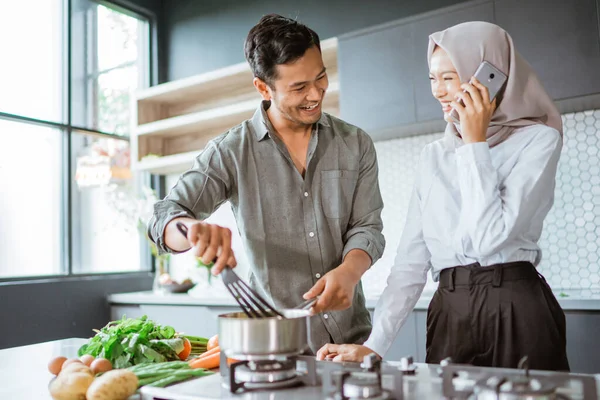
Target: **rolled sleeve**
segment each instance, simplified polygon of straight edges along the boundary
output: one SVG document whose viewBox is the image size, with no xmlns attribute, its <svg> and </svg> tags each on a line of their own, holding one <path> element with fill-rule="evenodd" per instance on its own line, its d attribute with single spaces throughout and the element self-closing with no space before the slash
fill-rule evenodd
<svg viewBox="0 0 600 400">
<path fill-rule="evenodd" d="M 165 245 L 164 236 L 165 228 L 173 219 L 182 217 L 195 218 L 193 214 L 175 202 L 168 200 L 163 200 L 163 201 L 156 203 L 154 207 L 154 214 L 148 226 L 148 235 L 157 247 L 159 255 L 169 252 L 173 253 L 177 253 Z"/>
<path fill-rule="evenodd" d="M 372 261 L 372 264 L 381 257 L 382 253 L 383 253 L 382 248 L 378 248 L 375 243 L 371 242 L 368 238 L 365 237 L 365 234 L 357 234 L 349 239 L 345 244 L 343 252 L 342 259 L 344 259 L 349 252 L 354 249 L 359 249 L 365 251 L 370 257 Z"/>
</svg>

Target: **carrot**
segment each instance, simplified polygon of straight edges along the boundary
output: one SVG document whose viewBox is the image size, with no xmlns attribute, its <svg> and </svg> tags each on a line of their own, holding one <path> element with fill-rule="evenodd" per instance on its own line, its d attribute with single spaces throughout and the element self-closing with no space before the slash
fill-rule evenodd
<svg viewBox="0 0 600 400">
<path fill-rule="evenodd" d="M 220 347 L 218 347 L 211 350 L 205 352 L 200 355 L 189 360 L 188 359 L 188 364 L 190 365 L 196 361 L 197 361 L 206 357 L 208 357 L 216 353 L 220 353 Z"/>
<path fill-rule="evenodd" d="M 179 360 L 185 361 L 189 356 L 191 352 L 192 348 L 190 341 L 186 338 L 185 337 L 183 338 L 184 344 L 184 348 L 178 355 L 178 357 L 181 359 Z"/>
<path fill-rule="evenodd" d="M 207 350 L 210 350 L 214 348 L 219 346 L 218 334 L 213 336 L 208 340 L 207 345 Z"/>
<path fill-rule="evenodd" d="M 218 346 L 214 348 L 203 353 L 198 356 L 198 358 L 203 358 L 207 356 L 209 356 L 217 352 L 220 352 L 220 346 Z"/>
<path fill-rule="evenodd" d="M 191 369 L 197 369 L 201 368 L 208 369 L 218 368 L 220 364 L 220 357 L 221 355 L 219 351 L 210 355 L 192 360 L 188 363 Z"/>
</svg>

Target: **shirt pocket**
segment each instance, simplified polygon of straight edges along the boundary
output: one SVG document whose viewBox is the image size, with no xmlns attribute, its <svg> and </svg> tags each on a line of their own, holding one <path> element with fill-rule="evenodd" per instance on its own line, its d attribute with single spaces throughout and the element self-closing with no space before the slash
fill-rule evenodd
<svg viewBox="0 0 600 400">
<path fill-rule="evenodd" d="M 353 202 L 354 194 L 358 178 L 358 171 L 346 170 L 330 170 L 321 172 L 321 201 L 324 214 L 327 218 L 339 219 L 348 217 L 351 211 Z"/>
</svg>

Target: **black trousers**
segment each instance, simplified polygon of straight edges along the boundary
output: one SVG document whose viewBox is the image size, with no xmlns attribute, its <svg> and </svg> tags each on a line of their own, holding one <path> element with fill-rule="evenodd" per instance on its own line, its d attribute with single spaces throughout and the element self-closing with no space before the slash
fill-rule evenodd
<svg viewBox="0 0 600 400">
<path fill-rule="evenodd" d="M 492 367 L 516 368 L 520 359 L 527 355 L 530 369 L 570 371 L 566 353 L 566 325 L 564 313 L 548 285 L 532 264 L 527 262 L 517 262 L 485 267 L 476 264 L 443 270 L 440 275 L 439 286 L 429 306 L 427 320 L 426 363 L 438 363 L 446 357 L 451 357 L 453 362 Z"/>
</svg>

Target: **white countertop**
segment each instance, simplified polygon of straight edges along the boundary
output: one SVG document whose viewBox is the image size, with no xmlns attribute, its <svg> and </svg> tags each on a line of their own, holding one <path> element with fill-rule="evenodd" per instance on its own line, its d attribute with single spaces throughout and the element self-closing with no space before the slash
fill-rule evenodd
<svg viewBox="0 0 600 400">
<path fill-rule="evenodd" d="M 226 293 L 201 294 L 197 293 L 187 294 L 155 293 L 151 291 L 146 291 L 142 292 L 136 292 L 112 294 L 107 297 L 110 304 L 132 304 L 137 305 L 141 304 L 170 305 L 199 306 L 222 307 L 236 307 L 237 304 L 233 298 Z M 600 294 L 584 295 L 585 291 L 565 290 L 555 294 L 561 306 L 564 310 L 591 311 L 600 311 Z M 415 310 L 427 310 L 429 303 L 431 299 L 432 293 L 424 293 L 416 304 Z M 366 298 L 367 308 L 374 309 L 376 305 L 378 298 Z"/>
</svg>

